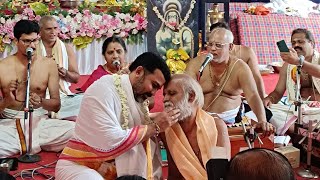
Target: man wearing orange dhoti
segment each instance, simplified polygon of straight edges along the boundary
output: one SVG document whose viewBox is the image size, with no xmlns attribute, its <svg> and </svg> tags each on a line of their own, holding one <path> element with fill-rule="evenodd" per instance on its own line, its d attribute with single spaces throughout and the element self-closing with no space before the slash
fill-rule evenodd
<svg viewBox="0 0 320 180">
<path fill-rule="evenodd" d="M 221 158 L 230 158 L 230 142 L 226 125 L 221 119 L 212 117 L 203 110 L 204 98 L 201 87 L 193 78 L 185 74 L 175 74 L 164 88 L 164 102 L 166 110 L 171 110 L 171 108 L 175 108 L 180 109 L 179 123 L 177 123 L 165 130 L 165 133 L 160 134 L 168 151 L 168 162 L 169 170 L 168 179 L 194 179 L 201 180 L 207 179 L 207 175 L 205 167 L 208 160 L 217 157 L 217 153 L 219 150 L 219 157 L 221 157 L 221 148 L 224 157 Z"/>
</svg>

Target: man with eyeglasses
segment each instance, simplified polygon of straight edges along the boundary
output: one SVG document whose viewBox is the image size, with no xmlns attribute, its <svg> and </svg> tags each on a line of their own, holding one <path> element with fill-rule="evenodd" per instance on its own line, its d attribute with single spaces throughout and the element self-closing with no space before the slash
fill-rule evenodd
<svg viewBox="0 0 320 180">
<path fill-rule="evenodd" d="M 83 96 L 74 94 L 69 90 L 70 83 L 77 83 L 80 77 L 76 60 L 76 56 L 74 50 L 70 45 L 63 42 L 58 38 L 58 33 L 59 29 L 57 21 L 54 17 L 50 16 L 42 16 L 39 22 L 40 30 L 40 36 L 41 38 L 39 43 L 37 46 L 38 52 L 37 54 L 41 56 L 52 57 L 55 62 L 56 62 L 60 79 L 59 82 L 59 86 L 61 102 L 61 108 L 58 114 L 51 113 L 52 116 L 61 119 L 69 118 L 73 116 L 77 116 L 79 112 L 80 107 L 80 103 Z"/>
<path fill-rule="evenodd" d="M 203 109 L 212 115 L 217 116 L 229 124 L 233 124 L 241 106 L 241 94 L 244 92 L 246 98 L 250 106 L 257 117 L 258 121 L 255 126 L 262 129 L 267 135 L 273 131 L 273 127 L 266 119 L 264 107 L 261 99 L 259 96 L 253 76 L 247 64 L 243 61 L 233 56 L 230 56 L 230 51 L 233 47 L 233 35 L 231 31 L 223 28 L 216 28 L 209 34 L 208 50 L 213 56 L 213 60 L 205 67 L 201 79 L 198 78 L 204 94 L 205 99 Z M 189 62 L 187 66 L 186 72 L 193 77 L 197 78 L 200 67 L 206 58 L 206 55 L 196 57 Z"/>
<path fill-rule="evenodd" d="M 258 63 L 258 59 L 255 53 L 252 48 L 242 45 L 233 45 L 233 47 L 231 51 L 230 50 L 230 55 L 236 56 L 238 58 L 242 60 L 247 63 L 252 72 L 255 82 L 257 86 L 258 92 L 261 99 L 264 99 L 265 95 L 266 97 L 264 83 L 260 73 Z M 222 28 L 230 30 L 230 29 L 227 23 L 225 22 L 219 22 L 212 24 L 210 27 L 210 31 L 214 30 L 216 28 Z"/>
<path fill-rule="evenodd" d="M 274 91 L 269 94 L 264 100 L 264 104 L 270 107 L 273 113 L 273 117 L 270 122 L 277 127 L 277 134 L 284 134 L 289 129 L 291 133 L 293 130 L 293 125 L 297 118 L 294 114 L 294 105 L 291 106 L 296 99 L 296 90 L 297 78 L 296 80 L 297 67 L 301 66 L 300 83 L 300 94 L 303 101 L 307 100 L 306 104 L 303 104 L 303 112 L 305 120 L 320 120 L 320 94 L 319 96 L 320 88 L 320 54 L 315 48 L 315 41 L 312 34 L 308 29 L 297 29 L 293 30 L 291 37 L 292 48 L 289 48 L 289 52 L 280 52 L 281 59 L 285 62 L 280 71 L 280 76 Z M 288 100 L 288 105 L 282 103 L 278 103 L 282 98 L 285 92 L 287 90 Z M 313 107 L 312 114 L 309 114 L 307 105 Z M 318 109 L 314 108 L 318 106 Z"/>
<path fill-rule="evenodd" d="M 29 106 L 34 109 L 32 121 L 33 125 L 33 140 L 32 153 L 36 153 L 43 149 L 51 151 L 59 151 L 63 149 L 67 141 L 72 135 L 74 126 L 74 122 L 50 119 L 46 119 L 45 112 L 50 111 L 57 112 L 60 108 L 59 85 L 59 75 L 54 61 L 44 57 L 41 59 L 35 55 L 36 51 L 36 46 L 39 41 L 39 26 L 37 22 L 26 20 L 20 20 L 14 27 L 15 43 L 18 49 L 16 53 L 0 61 L 0 94 L 2 94 L 2 98 L 0 98 L 0 158 L 14 155 L 20 153 L 24 154 L 26 150 L 26 142 L 23 134 L 25 98 L 27 87 L 27 72 L 28 60 L 26 50 L 28 48 L 33 48 L 30 70 L 30 97 Z M 50 95 L 50 99 L 45 97 L 47 89 Z M 25 123 L 29 123 L 28 119 Z"/>
</svg>

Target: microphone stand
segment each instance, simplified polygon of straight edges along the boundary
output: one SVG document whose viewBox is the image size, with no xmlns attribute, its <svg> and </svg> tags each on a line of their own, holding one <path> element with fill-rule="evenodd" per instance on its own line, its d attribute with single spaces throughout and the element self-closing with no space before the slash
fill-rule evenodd
<svg viewBox="0 0 320 180">
<path fill-rule="evenodd" d="M 300 140 L 299 143 L 300 144 L 304 141 L 306 137 L 308 137 L 307 150 L 307 167 L 305 170 L 304 168 L 299 170 L 297 173 L 300 177 L 302 177 L 310 179 L 314 179 L 319 177 L 318 174 L 317 174 L 311 170 L 311 165 L 312 147 L 312 143 L 313 137 L 312 139 L 313 131 L 313 130 L 318 126 L 319 122 L 317 124 L 314 129 L 313 126 L 313 121 L 311 120 L 309 120 L 308 126 L 308 130 L 307 135 Z"/>
<path fill-rule="evenodd" d="M 24 125 L 27 119 L 29 120 L 29 134 L 28 148 L 27 153 L 22 155 L 18 157 L 18 160 L 21 162 L 28 163 L 32 163 L 37 162 L 41 160 L 41 158 L 40 156 L 36 154 L 33 155 L 31 154 L 32 150 L 32 128 L 33 110 L 34 110 L 32 106 L 31 107 L 29 103 L 30 95 L 30 77 L 31 61 L 31 57 L 28 56 L 27 74 L 26 87 L 25 101 L 24 116 Z M 26 128 L 24 129 L 26 130 Z M 24 132 L 26 133 L 26 131 Z"/>
<path fill-rule="evenodd" d="M 301 88 L 300 80 L 301 78 L 301 70 L 302 66 L 298 65 L 297 68 L 296 81 L 297 79 L 296 89 L 296 93 L 295 98 L 296 96 L 295 107 L 295 111 L 299 112 L 298 113 L 297 118 L 297 120 L 294 127 L 294 132 L 297 133 L 298 133 L 298 129 L 303 126 L 302 119 L 302 101 L 300 92 Z"/>
<path fill-rule="evenodd" d="M 312 143 L 313 125 L 312 127 L 313 121 L 311 120 L 309 120 L 308 126 L 308 130 L 307 135 L 300 140 L 299 143 L 300 144 L 303 142 L 306 137 L 308 137 L 307 150 L 307 167 L 305 170 L 304 168 L 299 170 L 297 173 L 300 177 L 311 179 L 318 178 L 318 175 L 315 173 L 311 171 L 311 163 L 312 147 Z M 298 64 L 297 69 L 296 79 L 297 81 L 296 90 L 296 94 L 295 111 L 298 111 L 297 120 L 294 127 L 294 131 L 297 135 L 298 133 L 298 129 L 301 127 L 303 127 L 302 105 L 303 103 L 300 92 L 301 88 L 300 77 L 301 79 L 301 70 L 302 66 Z"/>
</svg>

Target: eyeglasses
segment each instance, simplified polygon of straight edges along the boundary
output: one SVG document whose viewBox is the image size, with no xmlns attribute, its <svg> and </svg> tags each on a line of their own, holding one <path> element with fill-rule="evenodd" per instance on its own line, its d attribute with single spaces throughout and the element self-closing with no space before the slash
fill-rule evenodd
<svg viewBox="0 0 320 180">
<path fill-rule="evenodd" d="M 24 45 L 28 46 L 32 43 L 34 43 L 36 46 L 39 42 L 39 38 L 31 40 L 29 39 L 20 39 L 23 43 Z"/>
<path fill-rule="evenodd" d="M 228 43 L 222 43 L 212 42 L 208 42 L 207 45 L 208 47 L 212 47 L 215 46 L 217 50 L 218 49 L 222 49 L 226 44 L 230 44 Z"/>
</svg>

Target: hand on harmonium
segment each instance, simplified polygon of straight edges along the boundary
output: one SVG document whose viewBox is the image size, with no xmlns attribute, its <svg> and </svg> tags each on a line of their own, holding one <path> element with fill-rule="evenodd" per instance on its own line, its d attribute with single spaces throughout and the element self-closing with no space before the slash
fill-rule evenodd
<svg viewBox="0 0 320 180">
<path fill-rule="evenodd" d="M 272 134 L 276 131 L 275 127 L 270 123 L 265 121 L 258 121 L 260 122 L 251 121 L 254 123 L 252 123 L 254 128 L 256 129 L 260 129 L 262 130 L 264 135 L 266 136 L 270 136 Z"/>
</svg>

